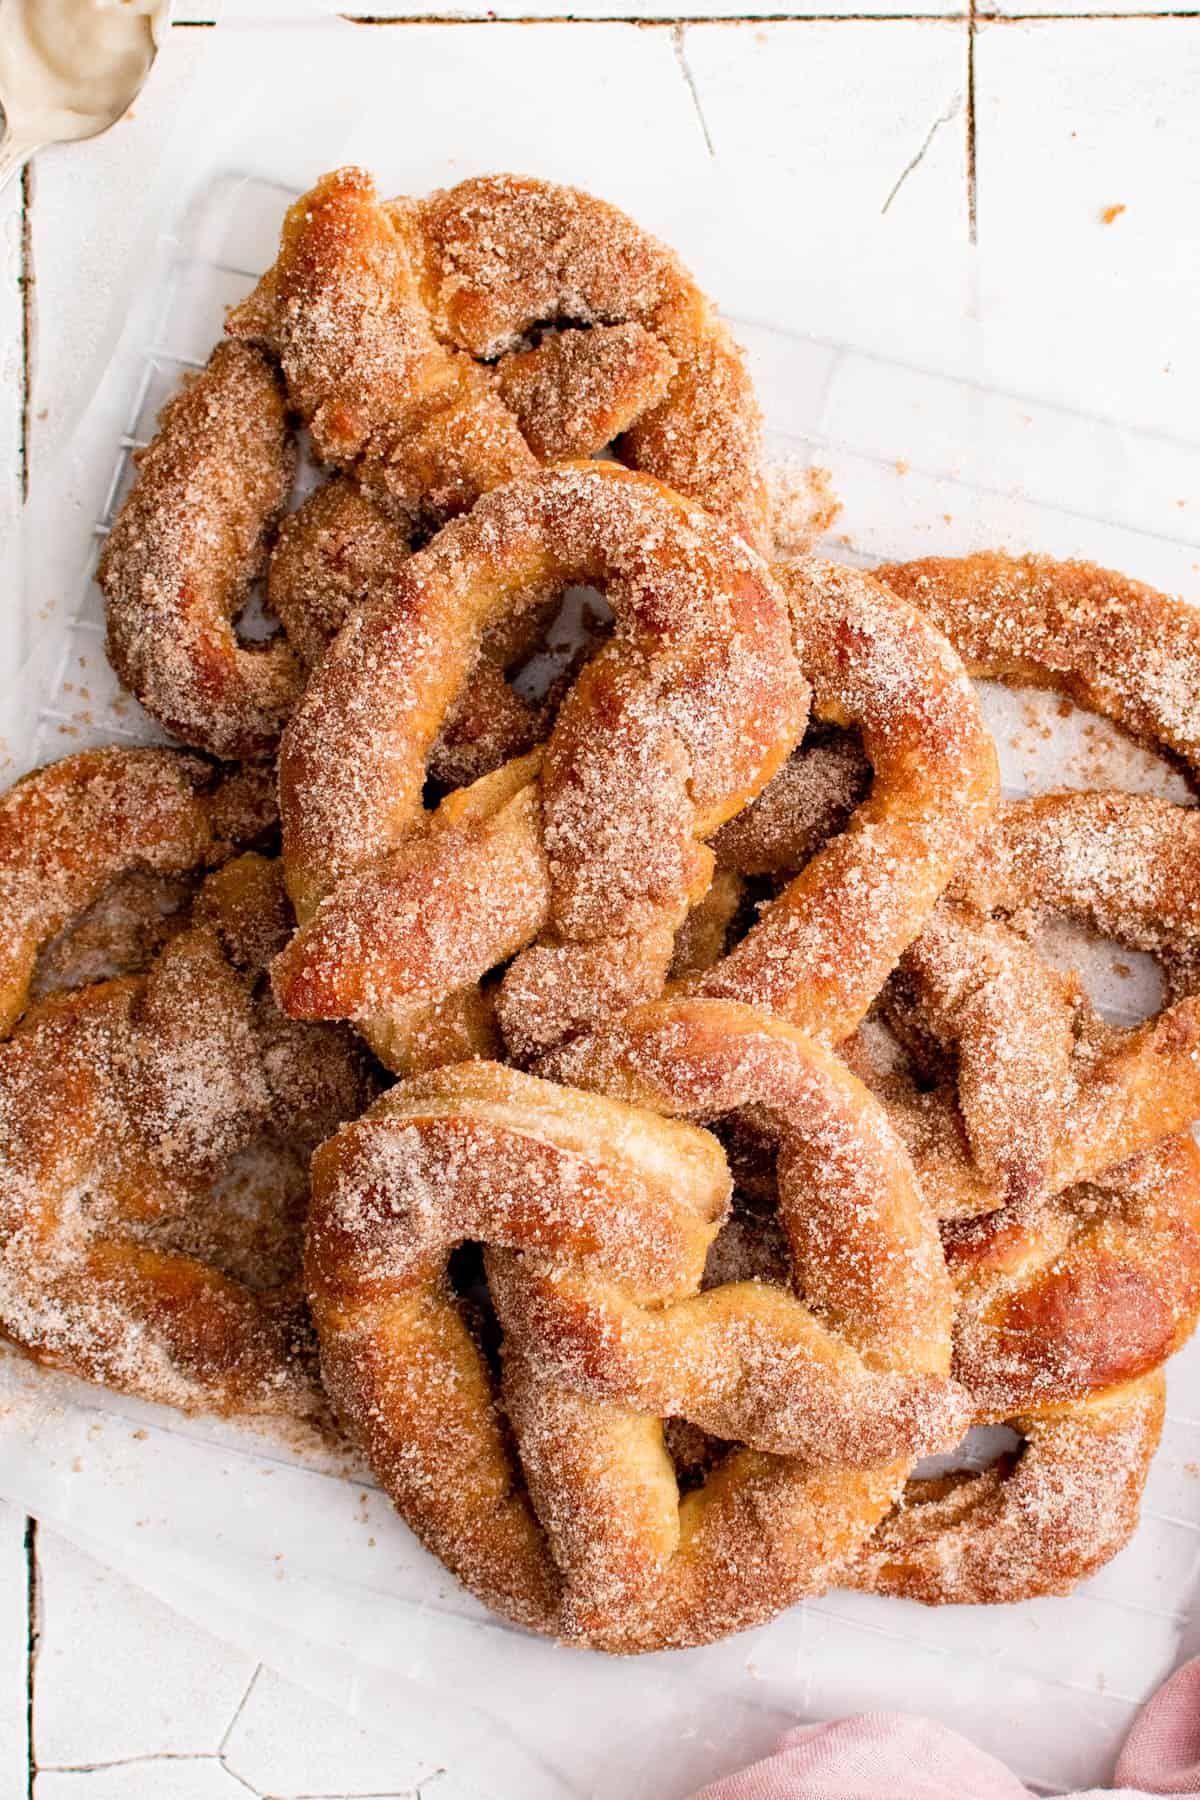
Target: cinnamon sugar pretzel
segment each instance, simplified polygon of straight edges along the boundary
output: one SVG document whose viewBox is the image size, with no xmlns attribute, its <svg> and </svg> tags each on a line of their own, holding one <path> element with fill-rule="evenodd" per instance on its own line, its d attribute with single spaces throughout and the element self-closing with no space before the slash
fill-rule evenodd
<svg viewBox="0 0 1200 1800">
<path fill-rule="evenodd" d="M 1057 1266 L 1052 1245 L 1030 1227 L 1024 1241 L 1011 1225 L 991 1260 L 984 1245 L 951 1246 L 950 1268 L 959 1289 L 954 1371 L 973 1391 L 977 1423 L 1006 1424 L 1020 1441 L 985 1464 L 909 1478 L 901 1498 L 838 1575 L 837 1584 L 920 1601 L 928 1605 L 1011 1603 L 1046 1593 L 1066 1593 L 1118 1553 L 1136 1526 L 1141 1495 L 1162 1425 L 1164 1382 L 1157 1363 L 1187 1335 L 1182 1323 L 1153 1339 L 1155 1312 L 1138 1315 L 1131 1292 L 1112 1280 L 1104 1289 L 1102 1259 L 1090 1280 L 1085 1258 L 1095 1255 L 1094 1218 Z M 785 1285 L 790 1277 L 786 1245 L 760 1216 L 730 1221 L 710 1258 L 707 1277 Z M 1190 1140 L 1174 1140 L 1164 1167 L 1164 1148 L 1141 1160 L 1137 1175 L 1114 1174 L 1108 1186 L 1137 1190 L 1133 1206 L 1196 1216 L 1198 1156 Z M 682 1446 L 699 1472 L 711 1462 L 711 1450 L 702 1443 Z M 1119 1311 L 1113 1346 L 1105 1342 L 1105 1305 Z"/>
<path fill-rule="evenodd" d="M 391 602 L 354 617 L 325 658 L 285 737 L 280 767 L 285 867 L 302 927 L 275 969 L 280 1003 L 296 1016 L 355 1018 L 385 1059 L 401 1070 L 412 1065 L 413 1018 L 470 997 L 487 971 L 516 956 L 500 988 L 499 1013 L 511 1051 L 525 1059 L 578 1027 L 660 989 L 687 904 L 708 886 L 713 860 L 701 841 L 764 785 L 787 754 L 803 725 L 808 694 L 791 652 L 785 607 L 764 565 L 719 523 L 651 478 L 608 464 L 581 463 L 545 471 L 485 497 L 403 567 Z M 543 751 L 447 798 L 431 816 L 420 805 L 428 753 L 492 619 L 536 604 L 574 580 L 602 585 L 616 613 L 615 636 L 578 676 Z"/>
<path fill-rule="evenodd" d="M 302 1152 L 366 1100 L 369 1090 L 361 1055 L 336 1029 L 298 1025 L 280 1016 L 264 989 L 263 973 L 289 926 L 279 867 L 254 854 L 227 861 L 205 879 L 186 924 L 171 937 L 147 971 L 50 994 L 21 1015 L 38 951 L 125 870 L 200 870 L 232 852 L 229 837 L 256 837 L 265 823 L 261 779 L 219 775 L 197 758 L 168 751 L 109 751 L 77 756 L 29 776 L 0 801 L 0 935 L 8 949 L 6 1041 L 0 1044 L 0 1331 L 37 1359 L 150 1399 L 226 1411 L 313 1413 L 320 1405 L 301 1351 L 307 1327 L 294 1259 L 304 1187 Z M 246 1208 L 257 1196 L 292 1215 L 255 1233 Z"/>
<path fill-rule="evenodd" d="M 283 521 L 268 570 L 267 605 L 279 620 L 291 646 L 310 673 L 351 613 L 388 597 L 411 550 L 410 536 L 348 479 L 335 476 Z M 543 623 L 542 612 L 535 608 L 498 621 L 482 638 L 480 654 L 429 753 L 429 779 L 453 787 L 467 784 L 499 767 L 505 760 L 532 750 L 545 734 L 548 706 L 524 701 L 507 682 L 504 672 L 533 649 Z"/>
<path fill-rule="evenodd" d="M 121 680 L 155 719 L 183 741 L 225 757 L 255 756 L 271 749 L 303 686 L 302 666 L 283 636 L 253 646 L 240 639 L 234 625 L 255 580 L 265 572 L 270 537 L 288 499 L 295 468 L 295 449 L 280 377 L 263 353 L 249 345 L 224 342 L 214 350 L 204 371 L 188 378 L 160 415 L 158 432 L 148 447 L 134 456 L 138 473 L 109 534 L 96 574 L 107 605 L 107 655 Z"/>
<path fill-rule="evenodd" d="M 1049 687 L 1114 720 L 1135 738 L 1177 758 L 1195 775 L 1200 775 L 1200 719 L 1195 702 L 1200 689 L 1200 614 L 1194 606 L 1131 578 L 1084 561 L 984 552 L 960 558 L 929 558 L 877 568 L 876 576 L 927 614 L 956 647 L 973 674 L 1022 685 Z"/>
<path fill-rule="evenodd" d="M 967 1162 L 952 1149 L 937 1156 L 927 1170 L 940 1210 L 951 1211 L 965 1189 L 972 1207 L 1032 1201 L 1104 1171 L 1200 1117 L 1200 814 L 1150 796 L 1074 792 L 1044 795 L 1004 805 L 972 861 L 904 960 L 893 1010 L 951 1059 L 967 1144 Z M 1130 947 L 1159 957 L 1173 1002 L 1143 1025 L 1121 1031 L 1098 1018 L 1077 980 L 1046 965 L 1030 939 L 1045 919 L 1061 913 Z"/>
<path fill-rule="evenodd" d="M 107 747 L 67 757 L 17 781 L 0 799 L 0 1034 L 9 1031 L 25 1009 L 39 956 L 73 918 L 86 912 L 121 875 L 135 871 L 154 876 L 185 875 L 227 861 L 237 845 L 256 842 L 276 818 L 270 775 L 260 769 L 222 769 L 195 755 L 160 750 Z"/>
<path fill-rule="evenodd" d="M 1165 1382 L 1157 1372 L 1082 1402 L 1010 1421 L 1022 1440 L 1018 1450 L 979 1472 L 962 1471 L 908 1482 L 902 1499 L 840 1575 L 840 1584 L 933 1605 L 1010 1603 L 1049 1594 L 1065 1594 L 1105 1564 L 1127 1543 L 1137 1524 L 1142 1493 L 1164 1419 Z"/>
<path fill-rule="evenodd" d="M 533 473 L 540 460 L 591 456 L 615 438 L 622 459 L 673 486 L 765 549 L 767 513 L 758 408 L 737 347 L 677 258 L 611 206 L 578 190 L 508 175 L 475 178 L 424 199 L 380 203 L 372 179 L 358 168 L 329 173 L 291 207 L 284 224 L 279 257 L 252 295 L 229 318 L 230 333 L 266 347 L 281 363 L 291 400 L 308 425 L 320 459 L 350 471 L 397 518 L 435 527 L 505 481 Z"/>
<path fill-rule="evenodd" d="M 408 1523 L 475 1593 L 523 1624 L 623 1653 L 700 1642 L 754 1624 L 827 1581 L 897 1494 L 910 1458 L 956 1437 L 966 1419 L 963 1398 L 947 1378 L 951 1297 L 934 1225 L 884 1113 L 837 1060 L 788 1027 L 727 1003 L 684 1001 L 647 1005 L 591 1043 L 555 1053 L 555 1075 L 580 1078 L 601 1097 L 481 1062 L 437 1071 L 401 1085 L 316 1153 L 308 1246 L 309 1282 L 328 1389 Z M 750 1282 L 699 1290 L 705 1259 L 729 1200 L 729 1175 L 717 1142 L 667 1114 L 710 1115 L 754 1103 L 768 1110 L 781 1135 L 782 1216 L 806 1300 Z M 501 1397 L 446 1280 L 449 1252 L 463 1238 L 481 1239 L 504 1341 Z M 659 1421 L 679 1415 L 741 1443 L 681 1505 Z M 514 1430 L 518 1465 L 503 1434 L 501 1403 Z"/>
<path fill-rule="evenodd" d="M 827 723 L 858 728 L 875 778 L 840 832 L 816 850 L 732 952 L 699 978 L 695 991 L 764 1007 L 831 1044 L 852 1033 L 990 816 L 999 790 L 995 751 L 957 654 L 918 612 L 871 578 L 813 556 L 774 566 L 788 599 L 797 660 L 813 687 L 815 714 Z M 779 813 L 807 838 L 793 847 L 793 870 L 824 819 L 800 814 L 784 797 L 794 777 L 787 770 L 776 778 L 784 793 L 766 791 L 741 838 L 758 837 L 756 869 L 762 867 L 762 809 L 777 807 L 772 850 L 779 844 Z M 835 776 L 834 811 L 853 771 L 844 757 Z M 738 837 L 724 839 L 726 857 L 737 857 Z"/>
</svg>

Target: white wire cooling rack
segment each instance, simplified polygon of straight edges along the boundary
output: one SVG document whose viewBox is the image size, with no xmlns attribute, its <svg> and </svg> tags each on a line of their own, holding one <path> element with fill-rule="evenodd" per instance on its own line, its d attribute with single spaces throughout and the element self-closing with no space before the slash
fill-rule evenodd
<svg viewBox="0 0 1200 1800">
<path fill-rule="evenodd" d="M 236 1615 L 265 1648 L 292 1632 L 310 1657 L 348 1657 L 358 1673 L 339 1690 L 346 1702 L 456 1750 L 477 1731 L 481 1792 L 669 1798 L 710 1775 L 715 1731 L 725 1759 L 761 1749 L 783 1721 L 884 1705 L 931 1712 L 969 1731 L 1044 1791 L 1099 1778 L 1135 1707 L 1185 1651 L 1200 1649 L 1200 1350 L 1194 1346 L 1172 1366 L 1168 1422 L 1134 1543 L 1073 1597 L 984 1612 L 919 1607 L 840 1592 L 803 1605 L 759 1632 L 707 1651 L 619 1666 L 556 1651 L 488 1621 L 418 1550 L 374 1488 L 228 1427 L 188 1420 L 0 1359 L 0 1490 L 127 1559 L 135 1536 L 146 1556 L 185 1561 L 205 1623 Z M 1177 494 L 1200 491 L 1200 448 L 805 337 L 783 321 L 734 320 L 752 362 L 775 456 L 826 465 L 844 510 L 829 536 L 832 551 L 861 561 L 999 545 L 1089 556 L 1178 591 L 1200 591 L 1197 544 L 1180 536 Z M 289 187 L 238 174 L 214 181 L 161 250 L 108 372 L 128 406 L 72 601 L 50 612 L 28 593 L 32 732 L 15 750 L 25 765 L 101 740 L 150 741 L 160 735 L 107 669 L 94 557 L 132 477 L 131 458 L 183 373 L 204 363 L 226 313 L 271 259 Z M 1179 780 L 1100 723 L 1063 711 L 1055 697 L 985 693 L 1010 794 L 1048 785 L 1116 784 L 1186 796 Z M 1142 966 L 1107 1009 L 1132 1018 L 1153 999 L 1153 974 Z M 1104 989 L 1104 950 L 1093 951 L 1092 979 Z M 261 1503 L 263 1469 L 274 1472 L 269 1512 Z M 449 1713 L 438 1698 L 448 1686 L 459 1698 Z"/>
</svg>

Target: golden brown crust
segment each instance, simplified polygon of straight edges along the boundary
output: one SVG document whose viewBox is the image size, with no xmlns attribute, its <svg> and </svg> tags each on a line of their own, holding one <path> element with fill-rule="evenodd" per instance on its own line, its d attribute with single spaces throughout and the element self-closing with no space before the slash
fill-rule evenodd
<svg viewBox="0 0 1200 1800">
<path fill-rule="evenodd" d="M 876 576 L 925 612 L 953 642 L 973 673 L 1019 684 L 1049 686 L 1116 721 L 1138 739 L 1175 754 L 1195 774 L 1200 773 L 1200 736 L 1195 701 L 1200 688 L 1200 614 L 1194 606 L 1124 575 L 1081 561 L 984 552 L 961 558 L 929 558 L 877 568 Z"/>
<path fill-rule="evenodd" d="M 907 604 L 867 576 L 811 557 L 775 566 L 789 599 L 797 657 L 814 690 L 814 709 L 820 718 L 859 727 L 875 780 L 842 832 L 816 851 L 737 947 L 702 978 L 696 991 L 765 1007 L 828 1042 L 838 1043 L 856 1027 L 987 821 L 999 792 L 995 751 L 960 661 L 943 637 Z"/>
<path fill-rule="evenodd" d="M 1083 1398 L 1156 1369 L 1189 1339 L 1200 1315 L 1200 1153 L 1190 1133 L 1171 1138 L 1090 1182 L 1070 1189 L 1034 1211 L 1011 1207 L 945 1228 L 947 1256 L 958 1295 L 954 1369 L 984 1411 L 994 1415 L 1026 1412 Z"/>
<path fill-rule="evenodd" d="M 420 201 L 379 202 L 371 177 L 352 167 L 328 174 L 287 214 L 277 263 L 229 322 L 230 332 L 266 344 L 280 358 L 293 402 L 310 425 L 318 455 L 355 474 L 391 511 L 428 527 L 466 509 L 487 490 L 535 468 L 539 457 L 594 454 L 618 431 L 622 456 L 698 501 L 765 549 L 767 515 L 757 403 L 736 346 L 675 256 L 610 206 L 577 190 L 505 175 L 476 178 Z M 529 335 L 557 325 L 534 346 L 526 349 Z"/>
<path fill-rule="evenodd" d="M 253 841 L 272 824 L 275 814 L 273 784 L 267 772 L 223 770 L 197 756 L 167 750 L 108 748 L 79 753 L 31 773 L 0 797 L 0 1034 L 9 1031 L 24 1009 L 39 954 L 77 915 L 85 913 L 119 877 L 129 872 L 181 876 L 225 860 L 236 842 Z"/>
<path fill-rule="evenodd" d="M 298 1015 L 370 1019 L 416 1001 L 439 1001 L 520 951 L 502 986 L 498 1011 L 511 1051 L 525 1058 L 583 1024 L 660 989 L 686 904 L 707 886 L 712 860 L 698 843 L 769 780 L 801 728 L 807 695 L 790 650 L 785 609 L 765 567 L 727 529 L 651 479 L 609 464 L 580 463 L 543 472 L 484 499 L 403 567 L 391 603 L 357 616 L 325 659 L 285 737 L 280 767 L 286 866 L 303 927 L 276 971 L 281 1003 Z M 511 765 L 424 816 L 420 801 L 428 751 L 491 622 L 576 581 L 604 586 L 618 618 L 614 638 L 584 669 L 561 709 L 541 764 Z"/>
<path fill-rule="evenodd" d="M 1160 1437 L 1166 1388 L 1159 1373 L 1067 1408 L 1012 1422 L 1024 1438 L 1020 1451 L 979 1473 L 909 1481 L 901 1501 L 839 1577 L 840 1584 L 935 1605 L 1011 1603 L 1045 1594 L 1066 1594 L 1119 1552 L 1134 1531 L 1150 1463 Z"/>
<path fill-rule="evenodd" d="M 309 1280 L 328 1387 L 404 1515 L 432 1549 L 486 1602 L 541 1630 L 622 1653 L 701 1642 L 757 1622 L 823 1585 L 899 1490 L 906 1454 L 954 1439 L 967 1417 L 947 1379 L 951 1299 L 935 1229 L 883 1113 L 830 1054 L 746 1009 L 704 1001 L 645 1007 L 600 1041 L 558 1054 L 558 1074 L 577 1074 L 620 1100 L 559 1087 L 486 1063 L 467 1064 L 400 1085 L 317 1153 L 308 1247 Z M 783 1134 L 783 1214 L 805 1299 L 751 1282 L 699 1291 L 707 1252 L 728 1200 L 729 1178 L 715 1139 L 661 1115 L 724 1110 L 764 1102 Z M 504 1332 L 504 1387 L 498 1395 L 444 1277 L 449 1251 L 464 1237 L 488 1245 L 488 1279 Z M 659 1421 L 677 1413 L 762 1447 L 733 1452 L 681 1504 Z"/>
<path fill-rule="evenodd" d="M 387 602 L 411 549 L 410 537 L 347 478 L 336 477 L 315 491 L 283 524 L 271 559 L 267 599 L 308 671 L 316 665 L 350 614 L 364 607 Z M 545 709 L 521 699 L 505 680 L 504 665 L 521 657 L 541 621 L 535 615 L 532 634 L 518 632 L 505 619 L 482 641 L 479 657 L 429 754 L 429 778 L 449 786 L 466 785 L 497 768 L 508 758 L 526 753 L 545 734 Z"/>
<path fill-rule="evenodd" d="M 361 1056 L 342 1033 L 283 1020 L 265 993 L 262 974 L 290 927 L 279 866 L 250 854 L 216 869 L 146 972 L 53 994 L 27 1011 L 0 1049 L 0 1331 L 38 1359 L 151 1399 L 221 1410 L 312 1412 L 319 1404 L 302 1353 L 306 1320 L 295 1267 L 280 1241 L 296 1242 L 303 1152 L 370 1093 Z M 128 871 L 192 870 L 229 856 L 232 847 L 213 827 L 268 823 L 264 777 L 223 774 L 193 756 L 167 750 L 85 752 L 29 777 L 0 801 L 0 936 L 10 947 L 6 1028 L 19 1019 L 38 949 L 71 915 Z M 257 1166 L 245 1160 L 261 1140 Z"/>
<path fill-rule="evenodd" d="M 1043 1197 L 1100 1174 L 1200 1116 L 1200 998 L 1196 994 L 1200 932 L 1200 814 L 1148 795 L 1071 792 L 1038 796 L 1004 805 L 974 858 L 904 960 L 896 1003 L 956 1061 L 959 1099 L 976 1174 L 989 1186 L 995 1205 Z M 1050 970 L 1027 938 L 1055 913 L 1065 914 L 1129 947 L 1159 955 L 1180 998 L 1148 1022 L 1128 1031 L 1108 1026 L 1094 1015 L 1078 982 Z M 957 1178 L 952 1162 L 930 1175 L 953 1186 Z"/>
<path fill-rule="evenodd" d="M 254 647 L 239 640 L 234 623 L 255 579 L 264 572 L 269 538 L 289 496 L 296 460 L 283 390 L 269 361 L 250 345 L 224 342 L 215 349 L 205 369 L 187 381 L 162 412 L 156 437 L 139 456 L 136 480 L 114 523 L 96 573 L 107 604 L 108 656 L 122 681 L 154 718 L 187 744 L 227 757 L 256 756 L 271 749 L 301 690 L 302 676 L 295 655 L 280 637 Z"/>
</svg>

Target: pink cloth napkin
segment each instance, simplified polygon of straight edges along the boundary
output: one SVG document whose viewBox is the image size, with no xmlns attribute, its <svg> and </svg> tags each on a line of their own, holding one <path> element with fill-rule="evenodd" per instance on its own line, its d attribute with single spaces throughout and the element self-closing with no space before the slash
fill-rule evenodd
<svg viewBox="0 0 1200 1800">
<path fill-rule="evenodd" d="M 788 1731 L 773 1754 L 739 1773 L 707 1787 L 692 1800 L 1032 1800 L 1031 1791 L 992 1756 L 977 1749 L 956 1732 L 931 1721 L 900 1713 L 870 1713 Z M 1146 1800 L 1146 1796 L 1200 1794 L 1200 1657 L 1181 1668 L 1140 1711 L 1116 1766 L 1117 1790 L 1091 1790 L 1070 1796 L 1066 1800 Z"/>
</svg>

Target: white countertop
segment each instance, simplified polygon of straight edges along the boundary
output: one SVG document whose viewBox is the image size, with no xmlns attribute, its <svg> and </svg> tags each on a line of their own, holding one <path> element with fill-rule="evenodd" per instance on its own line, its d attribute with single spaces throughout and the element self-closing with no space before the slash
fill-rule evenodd
<svg viewBox="0 0 1200 1800">
<path fill-rule="evenodd" d="M 914 367 L 962 375 L 1042 405 L 1134 426 L 1165 451 L 1200 444 L 1200 15 L 1084 1 L 1024 0 L 1019 19 L 982 6 L 966 17 L 947 0 L 914 14 L 884 0 L 820 0 L 820 16 L 722 21 L 722 0 L 703 0 L 683 24 L 645 4 L 619 21 L 599 2 L 562 21 L 557 0 L 506 0 L 475 22 L 430 22 L 418 0 L 419 19 L 346 27 L 332 54 L 291 6 L 266 30 L 236 7 L 216 29 L 178 24 L 134 116 L 97 143 L 49 154 L 0 200 L 2 221 L 0 475 L 9 497 L 45 482 L 143 236 L 173 118 L 201 92 L 213 124 L 252 113 L 262 82 L 289 83 L 310 126 L 311 164 L 278 171 L 292 181 L 354 154 L 356 91 L 367 70 L 394 69 L 398 161 L 384 184 L 415 189 L 443 177 L 457 115 L 494 121 L 494 167 L 529 168 L 598 189 L 670 238 L 739 318 L 793 316 L 799 330 Z M 0 1503 L 0 1800 L 235 1800 L 235 1796 L 492 1796 L 483 1770 L 434 1769 L 379 1730 L 364 1731 L 336 1709 L 177 1613 L 66 1537 Z M 721 214 L 739 241 L 713 248 L 703 207 L 690 201 L 699 167 L 732 197 Z M 1177 493 L 1177 541 L 1191 541 L 1200 568 L 1200 492 Z M 614 129 L 627 141 L 615 176 L 604 143 Z"/>
</svg>

